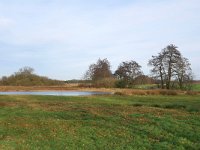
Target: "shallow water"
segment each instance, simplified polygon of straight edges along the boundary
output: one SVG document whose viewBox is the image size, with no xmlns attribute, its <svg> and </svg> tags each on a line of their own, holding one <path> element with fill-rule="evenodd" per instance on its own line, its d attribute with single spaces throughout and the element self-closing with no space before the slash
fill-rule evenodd
<svg viewBox="0 0 200 150">
<path fill-rule="evenodd" d="M 86 91 L 88 92 L 84 91 L 42 91 L 38 92 L 32 91 L 17 91 L 15 92 L 0 92 L 0 95 L 45 95 L 60 96 L 81 96 L 94 95 L 98 95 L 111 94 L 108 92 L 92 92 Z"/>
</svg>

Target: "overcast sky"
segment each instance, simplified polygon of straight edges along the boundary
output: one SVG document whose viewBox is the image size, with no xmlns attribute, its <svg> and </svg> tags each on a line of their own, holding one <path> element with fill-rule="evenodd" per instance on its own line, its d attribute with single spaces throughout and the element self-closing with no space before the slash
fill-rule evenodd
<svg viewBox="0 0 200 150">
<path fill-rule="evenodd" d="M 113 72 L 122 61 L 136 60 L 142 67 L 144 74 L 150 74 L 147 64 L 152 55 L 158 55 L 156 54 L 169 44 L 175 44 L 184 56 L 188 58 L 192 64 L 192 68 L 196 78 L 200 79 L 200 0 L 31 0 L 0 0 L 0 77 L 4 75 L 9 75 L 16 71 L 23 66 L 29 66 L 34 68 L 37 74 L 46 76 L 56 79 L 77 79 L 82 78 L 89 65 L 96 62 L 98 58 L 107 58 L 111 63 Z"/>
</svg>

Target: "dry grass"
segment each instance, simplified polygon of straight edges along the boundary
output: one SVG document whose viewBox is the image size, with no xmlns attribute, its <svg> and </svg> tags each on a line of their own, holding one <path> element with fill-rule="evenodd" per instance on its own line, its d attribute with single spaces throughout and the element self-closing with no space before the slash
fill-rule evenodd
<svg viewBox="0 0 200 150">
<path fill-rule="evenodd" d="M 0 86 L 0 91 L 41 91 L 56 90 L 73 90 L 74 88 L 67 86 Z"/>
<path fill-rule="evenodd" d="M 189 95 L 198 95 L 200 92 L 196 91 L 188 91 L 184 94 Z"/>
<path fill-rule="evenodd" d="M 0 91 L 90 91 L 109 92 L 118 95 L 184 95 L 182 94 L 191 95 L 196 95 L 200 94 L 200 92 L 187 91 L 173 90 L 151 89 L 153 90 L 132 89 L 128 89 L 112 88 L 92 88 L 78 87 L 78 84 L 67 84 L 64 86 L 26 86 L 0 86 Z"/>
<path fill-rule="evenodd" d="M 91 102 L 62 101 L 35 101 L 34 99 L 28 100 L 27 99 L 28 96 L 15 96 L 15 101 L 5 102 L 7 101 L 0 101 L 0 107 L 11 107 L 9 108 L 16 107 L 20 107 L 27 108 L 31 110 L 39 110 L 53 112 L 58 112 L 62 111 L 75 112 L 85 113 L 92 114 L 96 116 L 100 116 L 104 115 L 108 116 L 113 115 L 122 115 L 122 116 L 127 118 L 131 114 L 138 113 L 143 114 L 147 114 L 151 113 L 158 117 L 160 117 L 163 115 L 167 114 L 179 116 L 185 116 L 189 115 L 189 112 L 177 110 L 175 109 L 165 109 L 157 107 L 148 107 L 142 104 L 141 105 L 137 104 L 129 105 L 118 105 L 120 104 L 107 105 L 105 108 L 105 105 L 101 105 L 91 104 Z"/>
</svg>

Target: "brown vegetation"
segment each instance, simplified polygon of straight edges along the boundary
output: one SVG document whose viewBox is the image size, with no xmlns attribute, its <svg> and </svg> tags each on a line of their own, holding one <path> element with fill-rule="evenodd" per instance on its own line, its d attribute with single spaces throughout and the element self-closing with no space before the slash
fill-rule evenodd
<svg viewBox="0 0 200 150">
<path fill-rule="evenodd" d="M 5 76 L 0 79 L 0 85 L 5 86 L 46 86 L 59 85 L 63 85 L 64 83 L 63 81 L 55 80 L 50 79 L 46 77 L 37 75 L 33 73 L 34 69 L 29 67 L 26 67 L 19 69 L 19 71 L 7 77 Z"/>
<path fill-rule="evenodd" d="M 85 87 L 79 87 L 79 85 L 77 84 L 66 84 L 62 86 L 0 86 L 0 91 L 39 91 L 95 91 L 104 92 L 108 92 L 112 93 L 116 95 L 184 95 L 182 94 L 191 95 L 196 95 L 200 94 L 200 92 L 189 91 L 173 90 L 168 90 L 154 89 L 150 90 L 134 89 L 128 89 L 120 88 L 122 89 L 116 88 L 103 88 Z"/>
<path fill-rule="evenodd" d="M 60 90 L 58 91 L 67 90 L 76 90 L 77 88 L 66 86 L 0 86 L 0 91 L 45 91 Z"/>
</svg>

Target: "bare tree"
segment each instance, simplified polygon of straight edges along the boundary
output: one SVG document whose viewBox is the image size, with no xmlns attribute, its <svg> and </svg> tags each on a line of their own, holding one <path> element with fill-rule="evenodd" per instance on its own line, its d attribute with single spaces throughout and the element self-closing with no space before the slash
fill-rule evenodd
<svg viewBox="0 0 200 150">
<path fill-rule="evenodd" d="M 175 74 L 176 70 L 175 65 L 179 62 L 177 61 L 181 58 L 181 54 L 177 49 L 178 47 L 172 44 L 170 45 L 169 45 L 165 48 L 162 50 L 162 54 L 164 59 L 163 60 L 164 66 L 166 73 L 166 88 L 169 89 L 170 89 L 171 83 L 171 81 Z"/>
<path fill-rule="evenodd" d="M 188 89 L 193 78 L 192 73 L 191 64 L 190 64 L 188 59 L 183 57 L 183 58 L 181 57 L 178 61 L 176 65 L 175 66 L 176 79 L 177 79 L 180 89 Z"/>
<path fill-rule="evenodd" d="M 151 71 L 156 79 L 159 79 L 161 82 L 161 88 L 164 89 L 165 80 L 166 78 L 166 74 L 163 63 L 163 56 L 160 52 L 158 55 L 159 56 L 152 56 L 152 57 L 151 61 L 150 59 L 148 65 L 153 66 L 153 69 Z"/>
<path fill-rule="evenodd" d="M 150 71 L 153 73 L 154 77 L 160 80 L 161 82 L 161 86 L 163 89 L 165 84 L 167 89 L 173 88 L 172 87 L 175 82 L 175 80 L 178 80 L 179 86 L 182 90 L 183 86 L 183 82 L 184 82 L 187 80 L 191 79 L 192 73 L 191 74 L 192 71 L 190 67 L 190 64 L 187 58 L 182 57 L 181 53 L 180 52 L 175 45 L 171 44 L 172 45 L 169 45 L 161 51 L 162 52 L 157 55 L 159 56 L 152 56 L 152 59 L 148 61 L 150 62 L 148 64 L 154 68 Z"/>
<path fill-rule="evenodd" d="M 119 66 L 117 70 L 115 72 L 115 76 L 119 79 L 123 81 L 124 81 L 124 82 L 126 86 L 131 86 L 129 85 L 133 84 L 134 79 L 140 75 L 142 75 L 141 66 L 135 61 L 128 61 L 126 62 L 122 62 Z"/>
<path fill-rule="evenodd" d="M 91 64 L 89 67 L 88 71 L 86 73 L 84 78 L 90 80 L 94 81 L 103 80 L 101 79 L 112 77 L 112 74 L 110 68 L 110 62 L 106 59 L 98 59 L 97 63 L 95 64 Z"/>
</svg>

